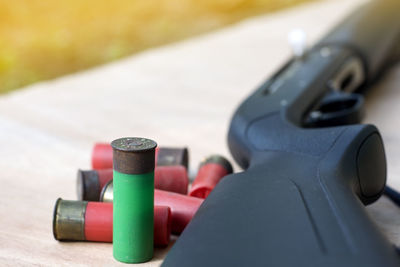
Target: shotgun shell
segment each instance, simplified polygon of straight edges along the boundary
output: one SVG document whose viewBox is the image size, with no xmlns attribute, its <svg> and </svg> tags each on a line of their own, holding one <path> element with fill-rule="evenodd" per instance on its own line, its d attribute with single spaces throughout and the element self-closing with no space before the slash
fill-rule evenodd
<svg viewBox="0 0 400 267">
<path fill-rule="evenodd" d="M 100 242 L 112 242 L 112 237 L 113 207 L 112 203 L 77 201 L 62 200 L 60 197 L 56 202 L 54 211 L 53 222 L 53 236 L 57 240 L 95 241 Z M 169 207 L 163 206 L 154 206 L 154 244 L 158 246 L 164 246 L 169 245 L 171 229 L 171 212 Z"/>
<path fill-rule="evenodd" d="M 99 201 L 100 194 L 101 190 L 108 181 L 112 179 L 113 175 L 113 169 L 102 169 L 100 170 L 88 170 L 86 171 L 82 170 L 78 170 L 77 179 L 77 189 L 78 199 L 80 200 L 95 201 Z"/>
<path fill-rule="evenodd" d="M 78 170 L 77 181 L 77 192 L 79 200 L 95 201 L 99 201 L 101 190 L 107 182 L 113 179 L 113 169 L 103 169 L 101 170 L 86 170 L 88 171 Z M 187 190 L 189 181 L 187 171 L 183 166 L 177 165 L 175 166 L 159 166 L 155 168 L 154 178 L 155 188 L 187 195 Z"/>
<path fill-rule="evenodd" d="M 188 195 L 200 198 L 206 198 L 214 188 L 221 179 L 225 176 L 233 172 L 232 166 L 228 160 L 222 156 L 218 155 L 213 155 L 205 159 L 201 164 L 200 163 L 198 174 L 193 182 L 190 190 Z"/>
<path fill-rule="evenodd" d="M 174 148 L 162 147 L 160 148 L 156 148 L 156 165 L 158 166 L 177 165 L 181 165 L 188 169 L 188 163 L 189 157 L 187 148 Z M 93 149 L 92 154 L 92 165 L 93 169 L 107 169 L 112 168 L 113 160 L 112 148 L 110 144 L 104 143 L 96 143 Z"/>
<path fill-rule="evenodd" d="M 162 190 L 173 192 L 181 194 L 187 194 L 189 181 L 187 172 L 186 168 L 180 165 L 173 165 L 169 166 L 157 166 L 155 169 L 155 188 Z"/>
<path fill-rule="evenodd" d="M 112 158 L 113 154 L 111 145 L 107 143 L 96 143 L 93 148 L 92 153 L 92 165 L 93 169 L 107 169 L 112 168 L 113 159 Z"/>
<path fill-rule="evenodd" d="M 162 147 L 158 149 L 156 159 L 156 165 L 159 166 L 179 165 L 184 166 L 187 170 L 188 168 L 188 164 L 189 160 L 188 149 L 186 148 L 174 148 Z"/>
<path fill-rule="evenodd" d="M 176 234 L 180 234 L 191 220 L 195 214 L 202 203 L 203 199 L 175 193 L 161 190 L 155 189 L 154 200 L 154 205 L 167 206 L 171 208 L 172 222 L 172 233 Z M 100 197 L 100 201 L 107 202 L 113 202 L 113 181 L 109 181 L 103 189 Z"/>
<path fill-rule="evenodd" d="M 154 183 L 155 149 L 157 145 L 154 141 L 149 139 L 134 137 L 115 139 L 111 144 L 113 151 L 113 183 L 115 187 L 115 198 L 113 204 L 113 255 L 116 260 L 127 263 L 138 263 L 147 261 L 151 259 L 153 255 L 153 236 L 154 214 Z"/>
</svg>

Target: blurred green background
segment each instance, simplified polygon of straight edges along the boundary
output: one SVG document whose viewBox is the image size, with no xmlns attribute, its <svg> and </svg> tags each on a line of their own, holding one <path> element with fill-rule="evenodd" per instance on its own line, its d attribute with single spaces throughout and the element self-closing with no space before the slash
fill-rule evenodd
<svg viewBox="0 0 400 267">
<path fill-rule="evenodd" d="M 52 0 L 0 0 L 0 93 L 4 93 L 37 81 L 49 79 L 65 74 L 74 72 L 117 59 L 145 49 L 175 41 L 218 28 L 238 21 L 244 18 L 270 12 L 310 0 L 95 0 Z"/>
</svg>

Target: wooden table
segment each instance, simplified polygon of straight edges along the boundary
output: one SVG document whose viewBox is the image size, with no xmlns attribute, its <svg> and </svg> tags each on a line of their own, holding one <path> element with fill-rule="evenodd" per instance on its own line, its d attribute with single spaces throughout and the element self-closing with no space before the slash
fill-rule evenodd
<svg viewBox="0 0 400 267">
<path fill-rule="evenodd" d="M 52 81 L 40 83 L 4 96 L 0 97 L 0 166 L 1 174 L 0 221 L 0 265 L 88 265 L 99 266 L 119 265 L 112 257 L 112 244 L 76 242 L 57 242 L 52 235 L 52 219 L 53 207 L 57 198 L 76 199 L 76 172 L 78 168 L 89 169 L 91 149 L 95 141 L 110 141 L 121 136 L 143 136 L 155 139 L 163 146 L 189 146 L 191 155 L 191 169 L 193 173 L 202 157 L 215 153 L 220 153 L 229 157 L 226 142 L 226 135 L 231 115 L 242 99 L 283 63 L 291 55 L 286 40 L 288 32 L 294 27 L 301 27 L 308 33 L 310 44 L 364 0 L 331 0 L 317 2 L 248 20 L 225 29 L 189 40 L 145 52 L 114 63 Z M 400 160 L 399 101 L 400 67 L 396 67 L 369 95 L 367 121 L 376 124 L 381 130 L 386 146 L 389 167 L 388 183 L 400 190 Z M 388 200 L 383 198 L 368 208 L 373 218 L 393 242 L 400 245 L 400 211 Z M 157 249 L 153 261 L 148 266 L 159 265 L 168 249 Z"/>
</svg>

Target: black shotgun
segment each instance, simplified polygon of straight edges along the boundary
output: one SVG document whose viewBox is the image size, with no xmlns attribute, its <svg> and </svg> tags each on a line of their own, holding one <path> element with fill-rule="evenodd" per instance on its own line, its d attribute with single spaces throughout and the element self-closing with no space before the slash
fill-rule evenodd
<svg viewBox="0 0 400 267">
<path fill-rule="evenodd" d="M 242 103 L 233 116 L 228 135 L 228 144 L 234 158 L 245 171 L 225 177 L 204 202 L 191 222 L 166 257 L 163 266 L 361 266 L 400 266 L 400 259 L 394 248 L 367 215 L 364 205 L 371 203 L 381 197 L 386 181 L 386 161 L 383 143 L 376 126 L 359 124 L 363 111 L 363 93 L 399 52 L 400 0 L 376 0 L 368 3 L 358 9 L 301 57 L 293 58 Z"/>
</svg>

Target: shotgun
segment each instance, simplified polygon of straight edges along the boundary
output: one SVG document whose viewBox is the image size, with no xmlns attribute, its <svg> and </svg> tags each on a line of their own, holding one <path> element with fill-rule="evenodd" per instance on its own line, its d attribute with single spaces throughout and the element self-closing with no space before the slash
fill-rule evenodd
<svg viewBox="0 0 400 267">
<path fill-rule="evenodd" d="M 377 0 L 371 1 L 359 8 L 301 56 L 292 58 L 244 101 L 234 113 L 228 135 L 228 144 L 234 159 L 245 171 L 228 176 L 221 181 L 202 204 L 197 213 L 167 255 L 162 266 L 380 266 L 400 266 L 400 258 L 395 248 L 382 234 L 368 216 L 364 206 L 373 202 L 381 196 L 386 183 L 386 159 L 381 135 L 374 125 L 359 124 L 363 114 L 363 95 L 399 53 L 400 0 Z"/>
</svg>

